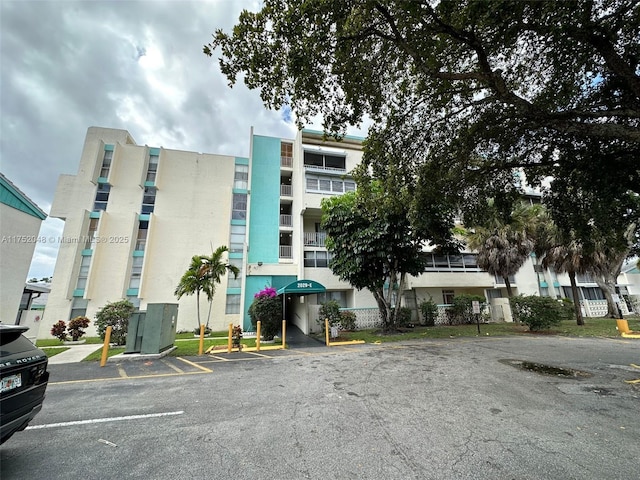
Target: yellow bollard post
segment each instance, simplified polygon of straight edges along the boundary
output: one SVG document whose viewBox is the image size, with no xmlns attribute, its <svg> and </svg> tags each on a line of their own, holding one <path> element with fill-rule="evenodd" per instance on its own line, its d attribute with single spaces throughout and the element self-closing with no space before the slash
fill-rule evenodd
<svg viewBox="0 0 640 480">
<path fill-rule="evenodd" d="M 286 348 L 286 320 L 283 320 L 282 323 L 282 347 L 283 349 Z"/>
<path fill-rule="evenodd" d="M 204 346 L 204 338 L 205 326 L 206 325 L 202 324 L 200 326 L 200 331 L 199 348 L 198 355 L 202 355 L 203 354 Z"/>
<path fill-rule="evenodd" d="M 232 349 L 232 340 L 233 324 L 231 323 L 229 323 L 228 336 L 228 353 L 231 353 Z"/>
<path fill-rule="evenodd" d="M 256 351 L 260 351 L 260 346 L 261 326 L 261 321 L 258 320 L 257 323 L 257 328 L 256 335 L 257 333 L 256 340 Z"/>
<path fill-rule="evenodd" d="M 329 327 L 329 323 L 328 318 L 325 318 L 325 334 L 326 346 L 329 347 L 330 345 L 329 334 L 330 336 Z"/>
<path fill-rule="evenodd" d="M 111 334 L 112 330 L 112 326 L 108 326 L 105 332 L 105 336 L 102 353 L 100 365 L 100 367 L 104 367 L 106 365 L 108 354 L 110 339 Z"/>
</svg>

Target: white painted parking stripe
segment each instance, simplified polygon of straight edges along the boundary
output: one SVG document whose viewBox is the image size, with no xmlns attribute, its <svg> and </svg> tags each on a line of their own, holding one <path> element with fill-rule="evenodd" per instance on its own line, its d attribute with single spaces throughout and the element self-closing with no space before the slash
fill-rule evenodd
<svg viewBox="0 0 640 480">
<path fill-rule="evenodd" d="M 78 421 L 65 422 L 49 424 L 28 426 L 26 430 L 31 430 L 49 428 L 72 426 L 90 424 L 111 422 L 132 420 L 170 416 L 185 414 L 184 411 L 176 411 L 174 412 L 169 412 L 150 414 L 135 415 L 129 416 L 93 419 Z"/>
</svg>

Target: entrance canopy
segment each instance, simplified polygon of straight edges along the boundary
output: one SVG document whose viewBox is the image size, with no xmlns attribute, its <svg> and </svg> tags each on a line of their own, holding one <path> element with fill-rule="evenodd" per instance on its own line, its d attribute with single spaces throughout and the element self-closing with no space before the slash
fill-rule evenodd
<svg viewBox="0 0 640 480">
<path fill-rule="evenodd" d="M 312 280 L 302 279 L 293 282 L 277 290 L 277 295 L 286 294 L 295 294 L 302 295 L 318 293 L 322 293 L 326 291 L 326 288 L 321 284 Z"/>
</svg>

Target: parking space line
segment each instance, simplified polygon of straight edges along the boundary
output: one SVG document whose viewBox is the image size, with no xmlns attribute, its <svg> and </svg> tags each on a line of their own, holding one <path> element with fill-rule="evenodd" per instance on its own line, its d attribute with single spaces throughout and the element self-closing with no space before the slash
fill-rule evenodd
<svg viewBox="0 0 640 480">
<path fill-rule="evenodd" d="M 173 370 L 179 373 L 185 373 L 183 370 L 172 364 L 168 362 L 164 359 L 162 359 L 161 362 L 162 363 Z"/>
<path fill-rule="evenodd" d="M 128 378 L 128 376 L 123 368 L 119 365 L 117 367 L 118 372 L 120 376 L 120 377 L 124 378 Z"/>
<path fill-rule="evenodd" d="M 150 414 L 133 415 L 120 417 L 101 418 L 77 421 L 64 422 L 29 426 L 25 429 L 30 430 L 41 429 L 58 427 L 82 425 L 100 423 L 120 421 L 126 421 L 139 419 L 154 418 L 160 417 L 180 415 L 184 414 L 184 411 L 177 411 L 173 412 L 169 412 Z"/>
<path fill-rule="evenodd" d="M 273 358 L 272 356 L 266 355 L 256 352 L 245 352 L 247 353 L 256 356 L 266 358 Z"/>
<path fill-rule="evenodd" d="M 177 376 L 198 375 L 207 373 L 211 373 L 214 371 L 203 368 L 199 371 L 195 372 L 174 373 L 141 375 L 137 376 L 119 377 L 96 378 L 90 379 L 72 380 L 66 381 L 52 382 L 48 382 L 48 386 L 73 384 L 97 382 L 116 380 L 131 380 L 152 378 Z"/>
<path fill-rule="evenodd" d="M 179 360 L 190 365 L 203 371 L 204 372 L 208 373 L 212 373 L 213 372 L 211 369 L 204 367 L 197 363 L 193 362 L 192 362 L 181 357 L 175 357 Z"/>
</svg>

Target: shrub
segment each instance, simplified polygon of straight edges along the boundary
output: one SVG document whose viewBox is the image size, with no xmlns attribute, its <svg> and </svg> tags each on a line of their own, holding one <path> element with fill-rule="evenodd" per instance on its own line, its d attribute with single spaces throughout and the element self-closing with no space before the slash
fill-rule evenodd
<svg viewBox="0 0 640 480">
<path fill-rule="evenodd" d="M 510 298 L 510 303 L 514 320 L 525 324 L 529 326 L 530 331 L 538 331 L 550 328 L 561 323 L 563 312 L 563 307 L 562 302 L 549 297 L 529 296 L 518 296 Z"/>
<path fill-rule="evenodd" d="M 129 300 L 120 300 L 122 301 L 108 303 L 96 313 L 96 317 L 95 324 L 98 330 L 99 335 L 104 341 L 107 326 L 112 326 L 111 341 L 117 345 L 125 345 L 129 319 L 136 308 Z"/>
<path fill-rule="evenodd" d="M 355 312 L 351 311 L 340 311 L 340 323 L 343 330 L 356 330 L 357 326 L 356 325 L 356 320 L 357 318 Z"/>
<path fill-rule="evenodd" d="M 340 306 L 338 302 L 334 300 L 330 300 L 321 305 L 319 312 L 319 316 L 318 321 L 321 325 L 323 333 L 324 332 L 325 324 L 325 319 L 329 319 L 329 325 L 330 327 L 341 323 L 342 316 L 341 318 Z"/>
<path fill-rule="evenodd" d="M 568 298 L 561 298 L 561 309 L 562 313 L 561 318 L 563 320 L 575 320 L 575 312 L 574 305 L 572 300 Z"/>
<path fill-rule="evenodd" d="M 250 307 L 248 312 L 251 318 L 251 322 L 254 328 L 257 326 L 257 322 L 261 321 L 261 334 L 265 340 L 272 340 L 278 332 L 282 319 L 282 305 L 277 296 L 276 290 L 271 287 L 267 287 L 254 295 L 254 299 Z"/>
<path fill-rule="evenodd" d="M 84 328 L 85 329 L 89 326 L 90 320 L 85 316 L 79 316 L 70 320 L 68 327 L 68 332 L 74 342 L 78 340 L 85 334 Z"/>
<path fill-rule="evenodd" d="M 473 301 L 477 301 L 480 302 L 480 308 L 482 312 L 486 305 L 486 301 L 485 296 L 465 294 L 454 296 L 452 305 L 448 311 L 447 309 L 447 315 L 450 325 L 458 325 L 468 323 L 475 323 L 475 318 L 473 312 Z"/>
<path fill-rule="evenodd" d="M 397 313 L 396 320 L 396 327 L 406 327 L 411 325 L 411 315 L 412 313 L 410 308 L 406 307 L 401 307 Z"/>
<path fill-rule="evenodd" d="M 429 326 L 434 326 L 436 320 L 438 316 L 438 308 L 435 302 L 430 298 L 429 300 L 425 300 L 421 302 L 419 306 L 423 319 L 424 325 Z"/>
<path fill-rule="evenodd" d="M 54 324 L 52 328 L 50 334 L 62 341 L 66 341 L 68 337 L 67 338 L 66 327 L 66 323 L 62 320 L 60 320 Z"/>
</svg>

